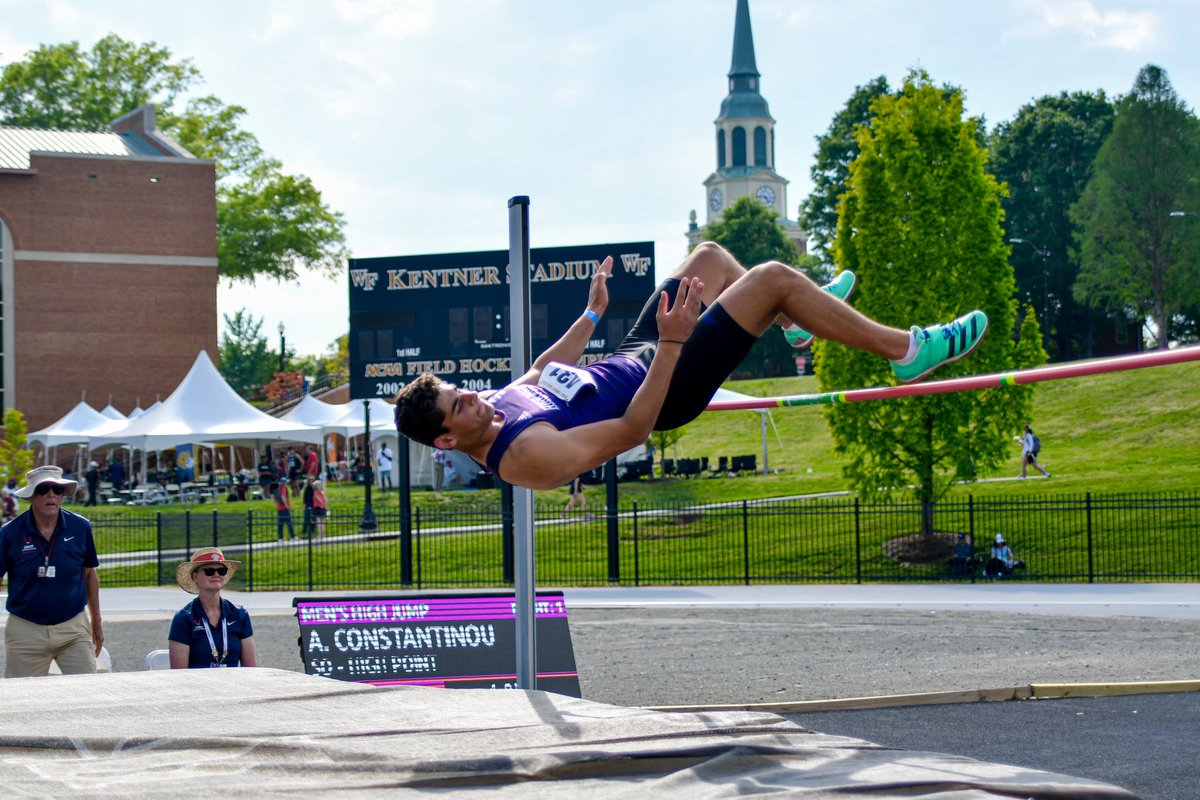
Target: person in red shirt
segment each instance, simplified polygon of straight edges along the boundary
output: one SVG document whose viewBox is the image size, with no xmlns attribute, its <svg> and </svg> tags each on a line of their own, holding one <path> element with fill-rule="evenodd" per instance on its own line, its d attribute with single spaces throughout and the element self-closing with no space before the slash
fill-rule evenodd
<svg viewBox="0 0 1200 800">
<path fill-rule="evenodd" d="M 289 489 L 286 481 L 275 481 L 271 483 L 270 490 L 277 512 L 277 541 L 283 543 L 283 531 L 285 524 L 288 530 L 288 539 L 294 541 L 296 537 L 290 511 Z"/>
<path fill-rule="evenodd" d="M 320 480 L 316 480 L 312 485 L 313 491 L 313 518 L 315 523 L 317 535 L 316 537 L 319 541 L 324 538 L 325 530 L 325 518 L 328 512 L 328 502 L 324 482 Z"/>
<path fill-rule="evenodd" d="M 316 446 L 309 444 L 304 470 L 306 476 L 314 481 L 318 479 L 320 467 L 318 454 Z"/>
</svg>

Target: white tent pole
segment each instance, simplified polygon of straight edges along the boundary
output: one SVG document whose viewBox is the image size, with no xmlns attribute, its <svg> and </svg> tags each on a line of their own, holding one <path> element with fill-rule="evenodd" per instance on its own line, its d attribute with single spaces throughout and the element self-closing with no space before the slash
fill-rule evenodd
<svg viewBox="0 0 1200 800">
<path fill-rule="evenodd" d="M 763 468 L 762 473 L 764 476 L 769 474 L 768 463 L 768 449 L 767 426 L 766 412 L 764 410 L 760 415 L 762 442 L 762 456 Z"/>
</svg>

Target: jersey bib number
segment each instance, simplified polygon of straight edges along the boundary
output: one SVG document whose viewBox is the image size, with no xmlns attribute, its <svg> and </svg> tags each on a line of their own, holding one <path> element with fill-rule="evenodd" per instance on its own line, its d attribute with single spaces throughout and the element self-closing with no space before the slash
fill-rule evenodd
<svg viewBox="0 0 1200 800">
<path fill-rule="evenodd" d="M 595 388 L 596 384 L 592 376 L 584 370 L 558 362 L 551 362 L 542 371 L 538 384 L 542 388 L 569 403 L 586 387 Z"/>
</svg>

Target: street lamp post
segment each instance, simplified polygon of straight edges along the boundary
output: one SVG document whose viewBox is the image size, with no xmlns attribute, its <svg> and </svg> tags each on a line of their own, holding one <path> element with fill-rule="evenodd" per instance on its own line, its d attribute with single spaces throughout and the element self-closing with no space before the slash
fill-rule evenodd
<svg viewBox="0 0 1200 800">
<path fill-rule="evenodd" d="M 280 337 L 280 347 L 278 372 L 283 373 L 285 370 L 285 355 L 286 351 L 285 346 L 285 328 L 284 324 L 281 320 L 278 324 L 278 330 Z"/>
<path fill-rule="evenodd" d="M 366 462 L 364 505 L 360 522 L 360 529 L 364 531 L 374 531 L 378 527 L 372 504 L 372 493 L 374 474 L 372 459 L 370 408 L 370 403 L 369 399 L 364 399 L 364 426 L 365 430 L 364 443 L 366 453 L 365 464 Z"/>
<path fill-rule="evenodd" d="M 1045 330 L 1049 332 L 1048 307 L 1048 267 L 1047 260 L 1050 253 L 1048 250 L 1044 250 L 1034 243 L 1020 238 L 1009 238 L 1010 244 L 1024 244 L 1030 246 L 1042 259 L 1043 271 L 1043 311 L 1041 323 Z"/>
<path fill-rule="evenodd" d="M 1182 211 L 1178 210 L 1176 211 L 1171 211 L 1168 216 L 1175 217 L 1192 217 L 1200 220 L 1200 215 L 1194 212 Z"/>
</svg>

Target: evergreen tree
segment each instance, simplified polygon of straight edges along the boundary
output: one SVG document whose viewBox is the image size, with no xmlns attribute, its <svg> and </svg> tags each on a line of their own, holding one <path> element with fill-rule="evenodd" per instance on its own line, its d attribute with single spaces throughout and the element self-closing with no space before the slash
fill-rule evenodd
<svg viewBox="0 0 1200 800">
<path fill-rule="evenodd" d="M 1072 208 L 1072 220 L 1078 225 L 1081 262 L 1074 293 L 1077 300 L 1097 308 L 1130 309 L 1135 315 L 1152 320 L 1158 348 L 1168 347 L 1177 315 L 1200 303 L 1200 227 L 1171 217 L 1171 211 L 1200 212 L 1200 122 L 1176 93 L 1163 69 L 1149 64 L 1139 71 L 1131 93 L 1120 100 L 1112 132 L 1098 153 L 1092 175 L 1079 202 Z"/>
<path fill-rule="evenodd" d="M 1070 207 L 1081 197 L 1097 153 L 1111 130 L 1115 111 L 1103 91 L 1065 93 L 1042 97 L 1022 107 L 1013 119 L 998 126 L 992 138 L 991 171 L 1007 185 L 1009 194 L 1002 202 L 1007 235 L 1031 244 L 1014 246 L 1010 260 L 1014 267 L 1017 297 L 1036 308 L 1040 326 L 1046 335 L 1046 347 L 1054 361 L 1090 357 L 1093 329 L 1104 321 L 1103 313 L 1078 303 L 1071 292 L 1078 272 L 1078 255 L 1073 252 L 1076 229 L 1069 216 Z M 1034 248 L 1049 253 L 1044 259 Z"/>
<path fill-rule="evenodd" d="M 254 317 L 246 309 L 239 309 L 232 315 L 223 315 L 226 328 L 219 341 L 219 370 L 232 389 L 245 399 L 249 399 L 260 393 L 261 388 L 271 380 L 278 365 L 278 357 L 268 349 L 267 339 L 262 333 L 263 319 Z"/>
<path fill-rule="evenodd" d="M 1000 225 L 1002 187 L 985 171 L 986 152 L 978 143 L 979 122 L 963 118 L 961 94 L 933 86 L 925 72 L 907 75 L 900 96 L 882 96 L 873 103 L 873 123 L 857 132 L 860 154 L 850 167 L 849 192 L 843 196 L 834 253 L 838 268 L 854 270 L 859 280 L 852 303 L 870 317 L 897 328 L 945 322 L 977 307 L 988 313 L 990 329 L 971 357 L 939 370 L 937 378 L 1008 370 L 1026 364 L 1011 334 L 1016 318 L 1012 273 Z M 845 475 L 859 492 L 913 484 L 924 509 L 922 532 L 933 532 L 932 503 L 954 483 L 996 466 L 1009 455 L 1012 430 L 1030 414 L 1031 387 L 1022 387 L 832 406 L 825 410 L 837 451 L 850 456 Z M 869 353 L 817 340 L 817 375 L 823 392 L 894 382 L 888 362 Z"/>
</svg>

